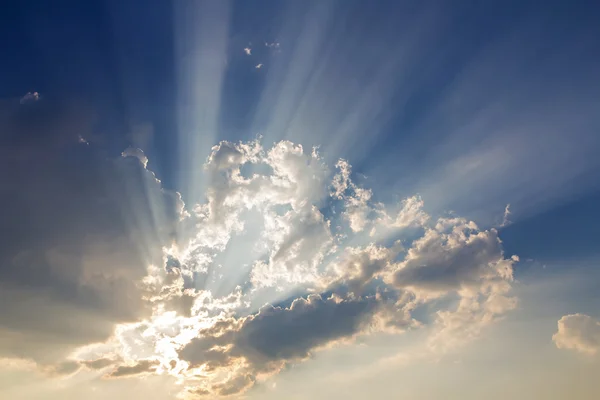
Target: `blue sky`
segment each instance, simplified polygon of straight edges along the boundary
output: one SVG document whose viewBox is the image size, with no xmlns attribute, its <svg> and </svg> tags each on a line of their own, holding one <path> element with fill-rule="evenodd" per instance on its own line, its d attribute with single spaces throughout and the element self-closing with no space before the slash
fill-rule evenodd
<svg viewBox="0 0 600 400">
<path fill-rule="evenodd" d="M 479 398 L 511 380 L 516 398 L 564 398 L 568 386 L 578 384 L 575 398 L 596 398 L 600 388 L 591 377 L 600 370 L 599 253 L 600 145 L 600 8 L 594 2 L 472 1 L 74 1 L 14 2 L 4 8 L 0 22 L 0 136 L 3 160 L 2 225 L 7 227 L 0 253 L 0 286 L 9 305 L 0 316 L 0 393 L 19 398 L 125 398 L 139 388 L 151 398 L 365 398 L 371 386 L 381 398 L 439 398 Z M 518 368 L 528 347 L 537 373 Z M 418 389 L 430 379 L 440 379 L 439 388 Z M 395 381 L 394 371 L 412 377 Z"/>
</svg>

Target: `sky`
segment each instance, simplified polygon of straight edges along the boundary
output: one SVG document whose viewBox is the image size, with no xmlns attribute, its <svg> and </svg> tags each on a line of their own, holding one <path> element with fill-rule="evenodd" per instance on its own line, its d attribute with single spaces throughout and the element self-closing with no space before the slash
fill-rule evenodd
<svg viewBox="0 0 600 400">
<path fill-rule="evenodd" d="M 592 1 L 303 1 L 101 0 L 9 1 L 0 16 L 0 342 L 0 399 L 145 399 L 157 400 L 234 399 L 348 400 L 361 399 L 596 399 L 600 397 L 600 223 L 600 7 Z"/>
</svg>

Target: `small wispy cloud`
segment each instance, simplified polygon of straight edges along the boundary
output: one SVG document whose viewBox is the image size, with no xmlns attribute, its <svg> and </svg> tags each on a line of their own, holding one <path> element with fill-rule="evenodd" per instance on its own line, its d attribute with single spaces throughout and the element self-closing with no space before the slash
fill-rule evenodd
<svg viewBox="0 0 600 400">
<path fill-rule="evenodd" d="M 261 63 L 258 64 L 254 67 L 257 69 L 261 69 L 264 65 Z"/>
<path fill-rule="evenodd" d="M 509 219 L 509 217 L 511 213 L 510 208 L 510 204 L 507 204 L 504 211 L 502 223 L 500 226 L 501 227 L 505 227 L 512 223 L 511 222 Z"/>
<path fill-rule="evenodd" d="M 252 51 L 253 50 L 249 47 L 247 47 L 243 49 L 244 51 L 247 55 L 251 55 Z"/>
<path fill-rule="evenodd" d="M 146 168 L 148 163 L 148 159 L 147 157 L 141 149 L 137 148 L 130 147 L 128 148 L 121 153 L 122 157 L 133 157 L 138 159 L 142 165 Z"/>
<path fill-rule="evenodd" d="M 280 43 L 278 42 L 274 42 L 268 43 L 270 42 L 265 42 L 265 46 L 269 48 L 278 49 L 280 48 Z"/>
<path fill-rule="evenodd" d="M 29 92 L 23 96 L 20 100 L 20 103 L 23 104 L 30 102 L 34 102 L 39 100 L 40 98 L 40 96 L 38 92 Z"/>
</svg>

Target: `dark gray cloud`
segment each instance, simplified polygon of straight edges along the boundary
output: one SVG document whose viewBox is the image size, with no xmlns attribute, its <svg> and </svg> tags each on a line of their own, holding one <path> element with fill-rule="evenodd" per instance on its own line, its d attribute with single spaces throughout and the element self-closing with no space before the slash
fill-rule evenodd
<svg viewBox="0 0 600 400">
<path fill-rule="evenodd" d="M 163 191 L 158 180 L 135 157 L 107 156 L 94 147 L 80 143 L 79 138 L 91 132 L 93 123 L 92 113 L 75 105 L 45 102 L 45 98 L 34 103 L 21 104 L 17 100 L 0 102 L 0 158 L 4 161 L 0 173 L 0 237 L 0 355 L 32 358 L 41 363 L 52 363 L 75 346 L 106 339 L 111 334 L 115 323 L 134 320 L 150 311 L 143 301 L 137 282 L 145 275 L 147 263 L 162 258 L 160 244 L 171 240 L 182 203 L 177 194 Z"/>
<path fill-rule="evenodd" d="M 235 347 L 240 354 L 256 362 L 272 360 L 304 358 L 309 355 L 310 350 L 333 340 L 350 336 L 360 331 L 367 317 L 371 316 L 378 304 L 373 296 L 356 300 L 344 300 L 334 297 L 324 299 L 318 295 L 312 295 L 305 299 L 301 298 L 294 301 L 289 309 L 269 306 L 265 307 L 255 316 L 246 320 L 242 326 L 240 332 L 235 341 Z"/>
<path fill-rule="evenodd" d="M 235 371 L 227 381 L 208 384 L 208 386 L 192 388 L 190 393 L 199 396 L 230 395 L 242 392 L 253 386 L 258 374 L 277 372 L 290 363 L 310 357 L 311 351 L 365 331 L 376 314 L 385 304 L 382 299 L 375 296 L 350 299 L 343 299 L 335 294 L 327 298 L 314 294 L 304 298 L 298 298 L 287 308 L 268 305 L 260 309 L 258 313 L 244 318 L 233 318 L 222 320 L 205 330 L 180 351 L 179 358 L 188 361 L 193 366 L 204 366 L 204 371 L 216 371 L 220 369 Z"/>
<path fill-rule="evenodd" d="M 501 244 L 496 230 L 478 231 L 467 224 L 453 226 L 453 232 L 447 233 L 432 229 L 427 231 L 425 235 L 414 243 L 401 267 L 393 276 L 393 283 L 400 287 L 411 287 L 443 292 L 459 289 L 463 285 L 476 285 L 487 279 L 492 279 L 500 276 L 501 272 L 497 270 L 497 264 L 504 259 Z"/>
<path fill-rule="evenodd" d="M 339 339 L 349 337 L 361 331 L 380 304 L 373 296 L 352 300 L 344 300 L 336 296 L 324 298 L 319 295 L 311 295 L 306 298 L 295 299 L 289 308 L 265 306 L 256 314 L 240 320 L 225 321 L 201 333 L 200 337 L 194 340 L 181 351 L 180 357 L 196 365 L 206 364 L 212 368 L 229 365 L 233 359 L 243 358 L 257 370 L 268 370 L 282 361 L 288 361 L 306 358 L 313 349 Z"/>
</svg>

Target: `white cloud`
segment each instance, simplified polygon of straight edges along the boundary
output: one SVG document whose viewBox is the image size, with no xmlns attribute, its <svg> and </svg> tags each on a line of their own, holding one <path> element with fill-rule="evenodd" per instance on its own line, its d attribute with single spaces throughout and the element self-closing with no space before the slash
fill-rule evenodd
<svg viewBox="0 0 600 400">
<path fill-rule="evenodd" d="M 501 223 L 500 227 L 504 227 L 508 226 L 511 222 L 509 219 L 509 217 L 511 213 L 510 208 L 510 204 L 507 204 L 504 211 L 502 223 Z"/>
<path fill-rule="evenodd" d="M 424 203 L 420 197 L 415 196 L 404 199 L 398 207 L 387 207 L 383 204 L 372 201 L 373 194 L 371 190 L 363 188 L 353 182 L 351 177 L 352 171 L 351 167 L 346 160 L 339 160 L 336 165 L 338 172 L 333 178 L 331 189 L 331 197 L 343 201 L 343 209 L 342 214 L 354 234 L 370 228 L 371 236 L 378 234 L 382 235 L 399 230 L 411 227 L 423 226 L 428 221 L 429 217 L 423 210 Z M 393 208 L 398 209 L 393 212 Z"/>
<path fill-rule="evenodd" d="M 35 102 L 39 100 L 40 100 L 40 94 L 37 92 L 29 92 L 23 96 L 20 100 L 21 105 L 22 104 L 25 104 L 31 102 Z"/>
<path fill-rule="evenodd" d="M 138 159 L 145 169 L 147 166 L 148 162 L 148 158 L 141 149 L 137 148 L 130 147 L 128 148 L 121 153 L 122 157 L 133 157 Z"/>
<path fill-rule="evenodd" d="M 265 215 L 265 238 L 266 244 L 271 250 L 268 263 L 259 262 L 253 267 L 251 280 L 255 287 L 270 286 L 279 283 L 295 284 L 317 280 L 317 268 L 333 245 L 333 240 L 328 223 L 316 206 L 310 209 L 298 211 L 290 210 L 282 216 L 272 212 Z"/>
<path fill-rule="evenodd" d="M 264 65 L 261 63 L 258 64 L 254 67 L 257 69 L 261 69 Z"/>
<path fill-rule="evenodd" d="M 250 55 L 251 55 L 252 51 L 250 47 L 247 47 L 243 49 L 245 53 L 245 54 Z"/>
<path fill-rule="evenodd" d="M 346 160 L 339 160 L 336 165 L 339 172 L 334 176 L 332 183 L 332 196 L 337 199 L 344 200 L 344 208 L 343 215 L 349 223 L 350 228 L 354 233 L 363 231 L 369 223 L 370 215 L 373 211 L 369 203 L 372 196 L 371 190 L 361 188 L 354 184 L 351 179 L 351 168 L 349 164 Z"/>
<path fill-rule="evenodd" d="M 558 331 L 554 334 L 552 338 L 556 346 L 560 349 L 569 349 L 588 354 L 596 354 L 600 349 L 600 321 L 584 314 L 572 314 L 563 316 L 558 322 Z"/>
</svg>

